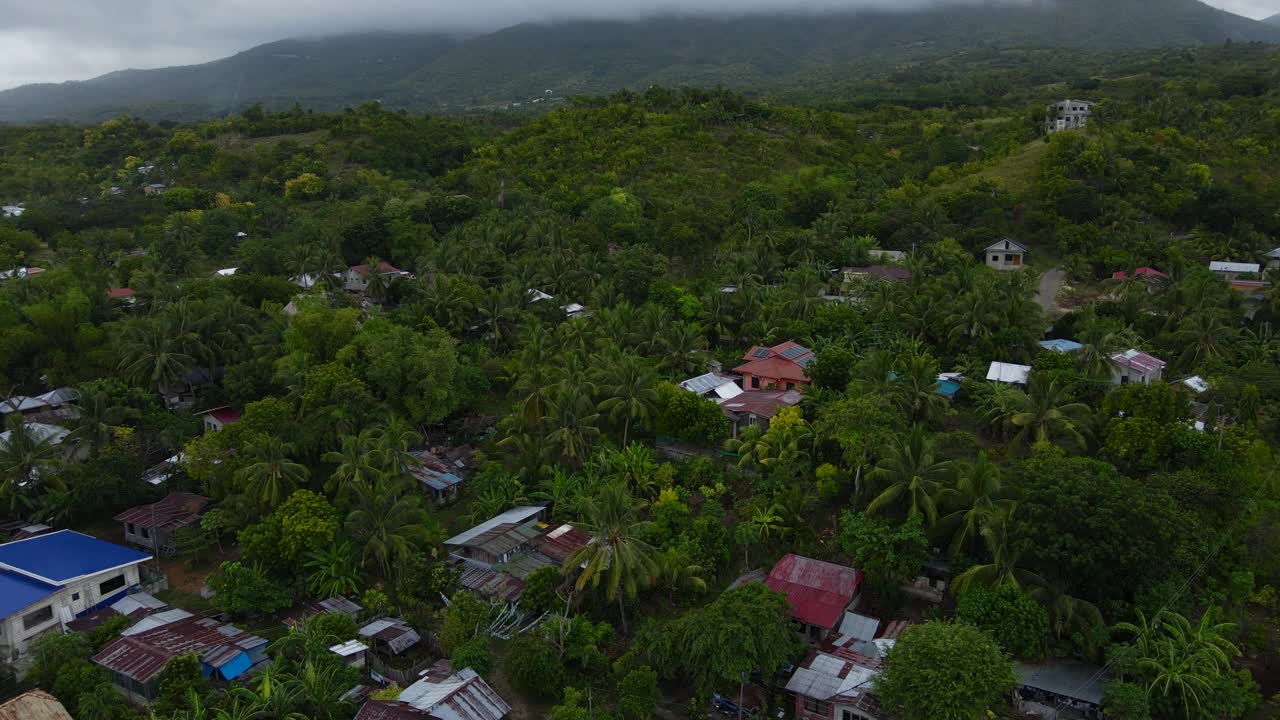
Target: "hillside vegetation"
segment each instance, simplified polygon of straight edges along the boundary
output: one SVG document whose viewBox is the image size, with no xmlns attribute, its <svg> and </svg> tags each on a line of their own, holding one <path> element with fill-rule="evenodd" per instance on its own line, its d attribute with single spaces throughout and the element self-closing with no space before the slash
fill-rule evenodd
<svg viewBox="0 0 1280 720">
<path fill-rule="evenodd" d="M 201 493 L 219 504 L 174 542 L 185 586 L 209 586 L 214 597 L 166 596 L 193 611 L 209 604 L 270 643 L 271 669 L 228 685 L 202 673 L 195 655 L 169 660 L 147 717 L 353 718 L 352 685 L 374 682 L 328 649 L 357 635 L 355 622 L 335 614 L 286 630 L 280 620 L 335 594 L 357 599 L 366 618 L 400 617 L 424 640 L 400 661 L 474 669 L 526 718 L 636 720 L 708 716 L 712 695 L 747 698 L 766 718 L 797 701 L 778 688 L 806 657 L 786 596 L 753 579 L 793 554 L 857 569 L 862 614 L 913 621 L 885 654 L 873 693 L 894 720 L 1012 720 L 1017 661 L 1089 663 L 1107 672 L 1101 702 L 1108 716 L 1130 720 L 1230 720 L 1275 715 L 1280 611 L 1280 270 L 1226 279 L 1209 261 L 1264 262 L 1280 241 L 1280 54 L 1254 43 L 1075 57 L 1078 75 L 1048 80 L 1033 54 L 976 50 L 902 68 L 863 95 L 793 104 L 717 89 L 655 87 L 575 98 L 542 115 L 418 115 L 370 102 L 336 113 L 254 106 L 217 119 L 172 124 L 122 117 L 88 125 L 0 126 L 0 240 L 0 386 L 16 403 L 64 387 L 78 394 L 70 413 L 6 414 L 0 454 L 0 518 L 118 535 L 117 512 L 176 490 Z M 33 642 L 30 682 L 55 694 L 76 718 L 137 720 L 93 655 L 129 622 L 118 618 L 88 633 L 47 632 Z M 519 505 L 545 504 L 548 524 L 523 527 L 501 563 L 465 575 L 443 540 Z M 721 404 L 677 384 L 781 345 L 800 368 L 768 390 L 742 378 L 736 402 Z M 1096 101 L 1087 131 L 1044 134 L 1045 104 L 1068 96 Z M 455 497 L 439 497 L 421 476 L 421 453 L 465 477 Z M 984 248 L 1006 237 L 1029 248 L 1020 270 L 995 271 Z M 951 568 L 939 603 L 906 591 L 926 565 Z M 1163 373 L 1114 377 L 1129 349 L 1159 358 Z M 1025 382 L 986 381 L 992 362 L 1025 365 Z M 162 488 L 139 480 L 144 470 L 171 459 Z M 572 550 L 536 559 L 530 535 Z M 495 577 L 521 593 L 518 607 L 492 592 Z M 1045 338 L 1076 340 L 1073 352 L 1045 350 Z M 876 248 L 902 251 L 901 261 L 871 259 Z M 209 409 L 228 423 L 201 433 Z M 929 101 L 976 90 L 965 104 Z M 1072 287 L 1055 299 L 1054 277 Z"/>
<path fill-rule="evenodd" d="M 234 112 L 256 103 L 278 110 L 297 102 L 315 110 L 333 110 L 377 100 L 390 107 L 432 112 L 497 107 L 528 107 L 582 93 L 601 94 L 624 88 L 640 91 L 654 85 L 721 86 L 794 100 L 819 98 L 849 100 L 858 95 L 849 83 L 880 80 L 893 85 L 911 84 L 896 76 L 906 64 L 953 54 L 1015 49 L 1028 54 L 1022 62 L 1047 72 L 1071 75 L 1079 52 L 1217 44 L 1228 40 L 1280 42 L 1280 30 L 1214 9 L 1195 0 L 1066 0 L 1060 2 L 963 5 L 905 12 L 862 11 L 854 13 L 724 18 L 699 16 L 661 17 L 632 21 L 579 21 L 520 25 L 470 37 L 430 33 L 376 33 L 270 43 L 215 62 L 190 67 L 122 71 L 84 82 L 27 86 L 0 93 L 0 123 L 51 119 L 98 121 L 123 113 L 157 119 L 191 120 Z"/>
</svg>

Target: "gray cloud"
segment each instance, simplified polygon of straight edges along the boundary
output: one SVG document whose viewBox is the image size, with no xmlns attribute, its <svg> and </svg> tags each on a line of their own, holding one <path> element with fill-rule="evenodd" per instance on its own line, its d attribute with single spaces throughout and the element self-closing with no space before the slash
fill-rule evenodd
<svg viewBox="0 0 1280 720">
<path fill-rule="evenodd" d="M 528 21 L 583 17 L 630 17 L 664 11 L 747 12 L 763 10 L 815 10 L 858 7 L 902 9 L 945 2 L 978 2 L 982 0 L 676 0 L 641 0 L 629 3 L 610 0 L 370 0 L 356 3 L 343 0 L 47 0 L 5 0 L 0 3 L 0 89 L 27 83 L 86 79 L 118 69 L 159 67 L 208 61 L 275 39 L 377 29 L 486 30 Z M 1210 4 L 1258 19 L 1280 11 L 1280 0 L 1209 0 Z"/>
</svg>

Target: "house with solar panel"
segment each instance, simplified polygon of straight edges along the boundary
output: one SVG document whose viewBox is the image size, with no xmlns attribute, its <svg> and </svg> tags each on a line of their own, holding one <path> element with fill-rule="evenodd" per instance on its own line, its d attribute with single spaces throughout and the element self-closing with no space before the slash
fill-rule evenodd
<svg viewBox="0 0 1280 720">
<path fill-rule="evenodd" d="M 754 346 L 743 355 L 744 364 L 734 368 L 734 372 L 742 377 L 741 388 L 746 391 L 791 390 L 804 388 L 811 382 L 804 370 L 816 359 L 816 354 L 811 350 L 793 341 L 788 341 L 772 347 Z"/>
<path fill-rule="evenodd" d="M 66 529 L 0 545 L 0 655 L 9 660 L 16 659 L 25 653 L 36 638 L 48 632 L 62 632 L 66 624 L 99 608 L 109 606 L 140 587 L 140 565 L 152 557 L 148 554 Z"/>
</svg>

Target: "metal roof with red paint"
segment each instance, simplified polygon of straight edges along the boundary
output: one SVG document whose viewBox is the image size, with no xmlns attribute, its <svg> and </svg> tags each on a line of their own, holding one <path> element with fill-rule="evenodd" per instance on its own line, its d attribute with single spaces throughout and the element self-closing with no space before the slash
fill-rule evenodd
<svg viewBox="0 0 1280 720">
<path fill-rule="evenodd" d="M 535 538 L 532 543 L 536 551 L 562 564 L 575 551 L 591 543 L 593 537 L 567 523 L 549 529 Z"/>
<path fill-rule="evenodd" d="M 107 294 L 109 299 L 122 299 L 134 297 L 136 294 L 134 290 L 126 287 L 109 289 Z"/>
<path fill-rule="evenodd" d="M 807 624 L 830 629 L 835 627 L 840 620 L 845 609 L 851 602 L 861 582 L 862 574 L 855 569 L 789 553 L 777 562 L 764 584 L 775 591 L 785 593 L 792 608 L 792 616 Z"/>
<path fill-rule="evenodd" d="M 1165 361 L 1135 349 L 1131 349 L 1126 351 L 1113 353 L 1110 357 L 1111 361 L 1121 366 L 1145 373 L 1152 373 L 1162 369 L 1166 365 Z"/>
</svg>

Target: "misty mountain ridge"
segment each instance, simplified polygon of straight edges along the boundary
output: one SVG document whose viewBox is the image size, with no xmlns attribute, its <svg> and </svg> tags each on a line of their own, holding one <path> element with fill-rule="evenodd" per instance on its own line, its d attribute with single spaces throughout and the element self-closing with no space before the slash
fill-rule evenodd
<svg viewBox="0 0 1280 720">
<path fill-rule="evenodd" d="M 1262 20 L 1261 22 L 1271 25 L 1280 27 L 1280 13 L 1276 14 Z"/>
<path fill-rule="evenodd" d="M 298 103 L 313 109 L 337 109 L 372 100 L 416 111 L 464 110 L 536 100 L 552 89 L 554 97 L 665 85 L 698 84 L 762 91 L 874 72 L 908 60 L 973 49 L 1032 47 L 1094 50 L 1190 46 L 1236 41 L 1280 42 L 1280 15 L 1264 24 L 1188 0 L 1041 0 L 1025 5 L 986 4 L 891 12 L 867 10 L 814 14 L 760 14 L 721 18 L 706 16 L 664 16 L 641 20 L 584 20 L 523 24 L 480 34 L 374 32 L 272 42 L 206 64 L 149 70 L 122 70 L 83 82 L 30 85 L 0 92 L 0 122 L 95 121 L 126 113 L 153 119 L 191 119 L 226 114 L 256 103 L 275 108 Z"/>
</svg>

